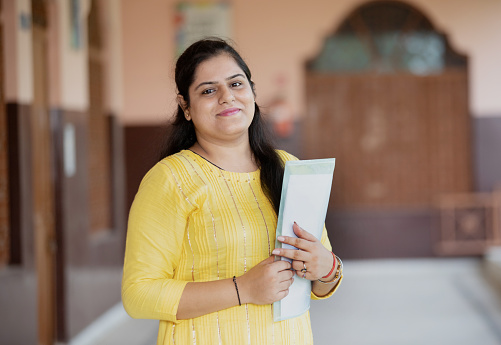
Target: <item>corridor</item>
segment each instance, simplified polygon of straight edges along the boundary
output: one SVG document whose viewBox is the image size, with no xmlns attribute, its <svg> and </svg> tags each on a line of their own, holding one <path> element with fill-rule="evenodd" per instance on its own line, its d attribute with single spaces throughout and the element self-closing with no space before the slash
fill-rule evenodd
<svg viewBox="0 0 501 345">
<path fill-rule="evenodd" d="M 462 258 L 458 259 L 421 259 L 350 261 L 345 262 L 345 277 L 343 284 L 333 298 L 323 301 L 311 301 L 311 315 L 313 332 L 316 345 L 454 345 L 472 344 L 487 345 L 501 345 L 501 292 L 486 282 L 483 272 L 484 263 L 481 259 Z M 148 320 L 133 320 L 126 315 L 120 304 L 74 339 L 71 345 L 155 345 L 157 322 Z"/>
</svg>

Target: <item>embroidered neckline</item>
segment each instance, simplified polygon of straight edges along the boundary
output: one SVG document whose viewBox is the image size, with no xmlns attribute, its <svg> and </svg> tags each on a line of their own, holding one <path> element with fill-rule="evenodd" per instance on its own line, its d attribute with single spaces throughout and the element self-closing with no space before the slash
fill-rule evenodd
<svg viewBox="0 0 501 345">
<path fill-rule="evenodd" d="M 222 168 L 212 162 L 206 158 L 197 153 L 190 149 L 187 149 L 190 151 L 203 159 L 219 169 L 223 171 L 224 171 L 226 170 Z"/>
</svg>

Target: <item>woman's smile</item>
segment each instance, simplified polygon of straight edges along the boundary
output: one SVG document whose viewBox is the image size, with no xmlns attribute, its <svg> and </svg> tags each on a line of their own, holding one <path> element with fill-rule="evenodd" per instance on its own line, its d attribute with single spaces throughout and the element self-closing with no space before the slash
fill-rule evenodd
<svg viewBox="0 0 501 345">
<path fill-rule="evenodd" d="M 224 116 L 222 117 L 231 116 L 236 114 L 241 110 L 238 108 L 233 107 L 233 108 L 226 109 L 219 113 L 218 116 Z"/>
</svg>

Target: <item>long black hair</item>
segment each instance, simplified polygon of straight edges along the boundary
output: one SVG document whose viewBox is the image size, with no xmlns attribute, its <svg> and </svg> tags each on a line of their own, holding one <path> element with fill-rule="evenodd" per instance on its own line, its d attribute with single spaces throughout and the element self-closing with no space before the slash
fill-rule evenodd
<svg viewBox="0 0 501 345">
<path fill-rule="evenodd" d="M 284 169 L 283 163 L 272 145 L 271 138 L 267 127 L 263 120 L 259 106 L 255 103 L 255 113 L 249 128 L 249 142 L 255 160 L 260 169 L 261 187 L 273 206 L 278 216 Z M 216 38 L 208 38 L 196 42 L 187 48 L 177 61 L 175 71 L 175 80 L 178 92 L 189 107 L 190 101 L 188 90 L 194 80 L 197 67 L 204 61 L 222 54 L 227 54 L 232 57 L 245 74 L 254 92 L 254 85 L 249 67 L 235 49 L 224 40 Z M 184 149 L 190 148 L 197 140 L 193 122 L 186 119 L 182 107 L 178 105 L 174 118 L 168 129 L 163 146 L 160 153 L 160 160 L 167 156 L 174 154 Z"/>
</svg>

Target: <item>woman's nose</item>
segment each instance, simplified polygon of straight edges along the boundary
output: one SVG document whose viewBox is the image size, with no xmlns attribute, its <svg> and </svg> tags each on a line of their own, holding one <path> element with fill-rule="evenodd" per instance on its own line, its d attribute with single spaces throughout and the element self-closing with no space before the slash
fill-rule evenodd
<svg viewBox="0 0 501 345">
<path fill-rule="evenodd" d="M 220 104 L 233 102 L 235 99 L 233 92 L 230 87 L 223 87 L 222 89 L 221 87 L 220 100 Z"/>
</svg>

